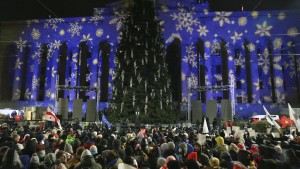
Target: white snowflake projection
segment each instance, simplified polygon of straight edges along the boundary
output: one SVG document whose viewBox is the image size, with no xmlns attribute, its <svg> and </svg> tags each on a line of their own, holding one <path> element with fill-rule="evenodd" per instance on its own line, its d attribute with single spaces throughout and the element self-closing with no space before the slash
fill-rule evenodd
<svg viewBox="0 0 300 169">
<path fill-rule="evenodd" d="M 166 43 L 172 43 L 174 40 L 176 38 L 180 40 L 182 43 L 182 39 L 180 34 L 176 33 L 172 33 L 172 34 L 166 41 Z"/>
<path fill-rule="evenodd" d="M 276 70 L 282 70 L 282 67 L 280 61 L 281 63 L 281 58 L 283 58 L 279 55 L 275 55 L 273 58 L 273 68 Z"/>
<path fill-rule="evenodd" d="M 289 74 L 291 78 L 292 78 L 296 77 L 297 73 L 295 72 L 297 71 L 299 72 L 298 75 L 300 74 L 300 58 L 298 57 L 297 56 L 296 61 L 293 54 L 289 52 L 288 59 L 289 57 L 289 62 L 286 62 L 286 60 L 283 64 L 285 69 L 288 68 L 290 68 L 290 70 Z"/>
<path fill-rule="evenodd" d="M 34 65 L 30 65 L 30 72 L 33 72 L 34 70 Z"/>
<path fill-rule="evenodd" d="M 223 11 L 219 12 L 215 12 L 216 15 L 213 19 L 213 21 L 219 22 L 219 26 L 222 27 L 223 27 L 224 23 L 230 24 L 230 20 L 229 17 L 232 13 L 233 12 L 228 12 Z"/>
<path fill-rule="evenodd" d="M 268 74 L 269 70 L 270 61 L 269 58 L 269 52 L 267 48 L 265 48 L 264 51 L 263 55 L 261 55 L 261 56 L 258 60 L 258 65 L 261 66 L 262 66 L 264 74 Z"/>
<path fill-rule="evenodd" d="M 37 40 L 40 38 L 41 34 L 39 30 L 34 28 L 33 29 L 31 33 L 31 35 L 32 39 Z"/>
<path fill-rule="evenodd" d="M 211 45 L 211 54 L 218 55 L 220 55 L 221 49 L 220 43 L 216 40 L 215 39 Z"/>
<path fill-rule="evenodd" d="M 78 53 L 74 53 L 72 56 L 72 62 L 77 63 L 78 61 Z"/>
<path fill-rule="evenodd" d="M 215 74 L 214 77 L 216 80 L 217 81 L 222 81 L 222 75 L 220 74 Z"/>
<path fill-rule="evenodd" d="M 259 79 L 256 79 L 258 80 L 253 83 L 255 87 L 256 92 L 257 91 L 260 90 L 260 86 Z"/>
<path fill-rule="evenodd" d="M 286 17 L 286 16 L 285 12 L 280 12 L 278 15 L 278 19 L 280 20 L 284 20 Z"/>
<path fill-rule="evenodd" d="M 72 79 L 76 79 L 77 77 L 77 71 L 71 73 L 71 77 Z"/>
<path fill-rule="evenodd" d="M 235 59 L 234 60 L 234 65 L 237 66 L 242 66 L 240 67 L 244 69 L 245 67 L 245 58 L 244 57 L 240 57 Z"/>
<path fill-rule="evenodd" d="M 32 90 L 38 89 L 37 88 L 39 85 L 39 78 L 36 78 L 38 77 L 34 74 L 32 78 Z"/>
<path fill-rule="evenodd" d="M 27 99 L 31 99 L 32 93 L 31 93 L 29 88 L 28 87 L 25 91 L 25 98 Z"/>
<path fill-rule="evenodd" d="M 70 28 L 67 30 L 70 34 L 71 32 L 71 37 L 74 37 L 75 35 L 80 36 L 80 31 L 81 31 L 83 27 L 80 25 L 79 25 L 78 21 L 74 23 L 70 23 Z"/>
<path fill-rule="evenodd" d="M 275 86 L 278 87 L 282 87 L 283 85 L 283 79 L 280 77 L 275 77 L 274 82 L 275 80 Z"/>
<path fill-rule="evenodd" d="M 197 63 L 196 59 L 197 55 L 195 51 L 195 48 L 193 44 L 192 44 L 188 46 L 187 45 L 186 50 L 187 56 L 184 56 L 183 61 L 187 63 L 193 67 L 197 67 Z"/>
<path fill-rule="evenodd" d="M 231 40 L 232 38 L 234 45 L 236 42 L 236 41 L 241 39 L 243 35 L 243 33 L 234 32 L 234 34 L 235 35 L 231 36 Z"/>
<path fill-rule="evenodd" d="M 23 62 L 21 62 L 20 58 L 17 58 L 15 65 L 15 69 L 21 69 L 21 64 L 22 66 Z"/>
<path fill-rule="evenodd" d="M 114 15 L 113 20 L 112 18 L 109 22 L 109 24 L 116 24 L 116 29 L 119 31 L 121 28 L 123 23 L 128 16 L 128 14 L 126 14 L 125 10 L 118 10 L 114 9 Z"/>
<path fill-rule="evenodd" d="M 254 33 L 260 35 L 261 37 L 266 36 L 271 36 L 270 31 L 272 28 L 272 26 L 268 26 L 266 21 L 264 21 L 262 25 L 257 24 L 256 27 L 257 27 L 257 31 Z"/>
<path fill-rule="evenodd" d="M 58 27 L 57 24 L 63 23 L 65 20 L 62 18 L 51 18 L 47 20 L 46 21 L 44 24 L 44 28 L 50 28 L 55 31 L 56 31 Z"/>
<path fill-rule="evenodd" d="M 250 52 L 254 52 L 256 48 L 254 44 L 253 43 L 249 43 L 248 46 L 248 48 Z"/>
<path fill-rule="evenodd" d="M 255 19 L 259 16 L 259 15 L 258 11 L 253 11 L 251 14 L 252 18 Z"/>
<path fill-rule="evenodd" d="M 276 50 L 280 50 L 282 45 L 282 39 L 280 38 L 275 38 L 273 42 L 273 49 Z"/>
<path fill-rule="evenodd" d="M 16 41 L 17 48 L 21 51 L 19 52 L 23 52 L 23 48 L 27 47 L 26 46 L 27 41 L 26 40 L 22 40 L 21 36 L 19 39 L 19 41 Z"/>
<path fill-rule="evenodd" d="M 99 21 L 103 21 L 104 19 L 103 15 L 104 9 L 102 8 L 94 8 L 94 13 L 92 17 L 90 18 L 89 22 L 93 22 L 96 26 L 97 25 Z"/>
<path fill-rule="evenodd" d="M 14 92 L 13 100 L 15 101 L 20 99 L 20 93 L 21 93 L 19 89 L 16 89 L 15 94 Z"/>
<path fill-rule="evenodd" d="M 281 93 L 279 90 L 275 90 L 276 98 L 277 103 L 285 103 L 286 95 L 285 93 Z"/>
<path fill-rule="evenodd" d="M 52 77 L 56 77 L 57 71 L 56 69 L 55 71 L 55 67 L 52 67 L 51 70 L 51 75 Z"/>
<path fill-rule="evenodd" d="M 206 86 L 210 86 L 211 84 L 211 78 L 207 75 L 205 75 L 205 84 Z"/>
<path fill-rule="evenodd" d="M 193 9 L 190 11 L 188 11 L 181 6 L 179 2 L 178 5 L 178 14 L 174 13 L 169 16 L 171 16 L 173 20 L 177 20 L 178 24 L 176 24 L 176 30 L 183 30 L 183 28 L 186 28 L 186 32 L 189 32 L 191 35 L 193 32 L 193 26 L 198 26 L 200 23 L 197 18 L 194 18 L 193 15 L 194 14 Z"/>
<path fill-rule="evenodd" d="M 99 28 L 101 29 L 97 29 L 96 31 L 96 35 L 97 37 L 101 37 L 103 34 L 103 29 Z"/>
<path fill-rule="evenodd" d="M 186 79 L 186 75 L 183 71 L 181 74 L 181 81 L 185 81 Z"/>
<path fill-rule="evenodd" d="M 198 86 L 198 80 L 197 76 L 193 73 L 191 73 L 190 76 L 189 80 L 191 88 L 192 87 L 193 88 Z"/>
<path fill-rule="evenodd" d="M 92 38 L 89 33 L 88 35 L 83 34 L 83 39 L 82 37 L 81 41 L 90 41 L 92 43 L 93 38 Z"/>
<path fill-rule="evenodd" d="M 240 17 L 238 20 L 239 27 L 240 26 L 245 26 L 247 23 L 247 17 Z"/>
<path fill-rule="evenodd" d="M 203 26 L 199 25 L 199 29 L 198 27 L 197 32 L 199 32 L 199 35 L 202 36 L 206 36 L 206 33 L 210 32 L 209 31 L 206 27 L 206 25 Z"/>
<path fill-rule="evenodd" d="M 263 100 L 268 103 L 271 103 L 272 101 L 272 100 L 271 96 L 263 96 Z"/>
<path fill-rule="evenodd" d="M 86 80 L 88 83 L 91 79 L 91 77 L 93 73 L 91 72 L 88 74 L 86 74 Z"/>
<path fill-rule="evenodd" d="M 296 27 L 293 27 L 289 29 L 288 28 L 287 35 L 291 37 L 297 37 L 295 36 L 299 35 L 298 30 Z"/>
<path fill-rule="evenodd" d="M 51 94 L 51 92 L 49 88 L 47 91 L 46 89 L 46 93 L 45 96 L 49 98 L 50 98 Z"/>
<path fill-rule="evenodd" d="M 53 47 L 55 49 L 59 49 L 61 45 L 61 44 L 60 40 L 54 40 Z"/>
</svg>

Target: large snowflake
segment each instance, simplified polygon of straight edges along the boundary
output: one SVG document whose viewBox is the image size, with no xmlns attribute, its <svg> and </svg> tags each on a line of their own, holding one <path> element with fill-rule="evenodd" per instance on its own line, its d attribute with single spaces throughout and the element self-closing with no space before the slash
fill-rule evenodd
<svg viewBox="0 0 300 169">
<path fill-rule="evenodd" d="M 257 24 L 256 26 L 257 28 L 257 32 L 256 30 L 255 34 L 259 34 L 261 37 L 266 36 L 271 36 L 270 32 L 269 32 L 272 28 L 272 26 L 268 26 L 266 21 L 264 21 L 262 25 Z"/>
<path fill-rule="evenodd" d="M 15 65 L 15 69 L 21 69 L 21 64 L 22 66 L 23 62 L 21 62 L 20 58 L 17 58 Z"/>
<path fill-rule="evenodd" d="M 44 24 L 44 28 L 50 28 L 51 26 L 51 30 L 52 28 L 55 32 L 58 27 L 57 24 L 64 22 L 64 19 L 62 18 L 52 18 L 47 20 L 46 21 Z"/>
<path fill-rule="evenodd" d="M 93 38 L 92 38 L 89 33 L 88 35 L 83 34 L 83 37 L 81 41 L 90 41 L 92 43 Z"/>
<path fill-rule="evenodd" d="M 60 40 L 54 40 L 53 47 L 55 49 L 60 49 L 58 48 L 62 45 L 61 44 Z"/>
<path fill-rule="evenodd" d="M 219 22 L 219 26 L 222 27 L 223 27 L 224 23 L 230 24 L 229 16 L 233 13 L 232 12 L 228 12 L 223 11 L 219 12 L 215 12 L 216 15 L 213 19 L 213 21 L 215 21 Z"/>
<path fill-rule="evenodd" d="M 190 45 L 186 47 L 187 55 L 186 57 L 185 55 L 183 61 L 189 64 L 193 67 L 197 67 L 196 57 L 197 55 L 195 51 L 195 48 L 193 44 Z"/>
<path fill-rule="evenodd" d="M 197 30 L 198 33 L 199 31 L 199 35 L 202 36 L 206 36 L 206 33 L 209 32 L 207 28 L 206 29 L 206 25 L 203 26 L 203 28 L 200 24 L 199 27 Z"/>
<path fill-rule="evenodd" d="M 241 66 L 241 68 L 245 68 L 245 58 L 241 57 L 240 57 L 236 59 L 234 59 L 234 62 L 235 66 Z"/>
<path fill-rule="evenodd" d="M 274 50 L 280 50 L 282 45 L 282 39 L 280 38 L 275 38 L 273 42 L 273 46 Z"/>
<path fill-rule="evenodd" d="M 27 99 L 31 99 L 31 95 L 32 95 L 29 88 L 27 88 L 25 92 L 25 98 Z"/>
<path fill-rule="evenodd" d="M 70 23 L 70 28 L 67 30 L 70 34 L 71 32 L 71 37 L 74 37 L 74 35 L 80 36 L 80 31 L 81 31 L 83 27 L 81 25 L 80 26 L 78 22 L 74 22 L 76 23 Z"/>
<path fill-rule="evenodd" d="M 38 79 L 36 75 L 33 75 L 32 82 L 32 90 L 35 90 L 39 85 L 39 77 Z"/>
<path fill-rule="evenodd" d="M 264 74 L 268 74 L 269 70 L 269 63 L 270 65 L 269 56 L 269 52 L 267 48 L 265 48 L 264 51 L 263 55 L 261 55 L 261 56 L 258 60 L 258 65 L 261 66 L 262 66 Z"/>
<path fill-rule="evenodd" d="M 197 76 L 193 73 L 191 73 L 190 76 L 189 81 L 192 88 L 195 87 L 199 86 L 198 85 L 198 80 Z"/>
<path fill-rule="evenodd" d="M 32 39 L 37 40 L 40 38 L 41 34 L 39 30 L 34 28 L 33 29 L 31 35 Z"/>
<path fill-rule="evenodd" d="M 27 47 L 26 46 L 27 41 L 25 39 L 24 42 L 20 36 L 19 41 L 16 41 L 17 48 L 20 50 L 21 53 L 23 50 L 23 48 Z"/>
<path fill-rule="evenodd" d="M 179 2 L 178 5 L 178 9 L 179 13 L 178 14 L 174 13 L 170 15 L 173 19 L 178 21 L 178 24 L 176 26 L 176 30 L 183 30 L 183 28 L 186 28 L 186 31 L 192 34 L 193 30 L 192 26 L 198 26 L 200 23 L 197 18 L 193 18 L 193 13 L 190 11 L 185 10 L 180 4 Z"/>
<path fill-rule="evenodd" d="M 278 87 L 282 87 L 283 85 L 283 79 L 280 77 L 275 77 L 275 86 Z"/>
<path fill-rule="evenodd" d="M 243 35 L 243 33 L 240 33 L 234 32 L 234 34 L 235 35 L 231 36 L 231 40 L 232 38 L 234 45 L 236 42 L 236 41 L 241 39 Z"/>
<path fill-rule="evenodd" d="M 284 67 L 284 68 L 288 68 L 289 66 L 290 70 L 289 74 L 291 78 L 296 77 L 297 73 L 298 72 L 299 72 L 298 75 L 300 74 L 300 59 L 298 56 L 295 62 L 294 55 L 290 53 L 289 52 L 288 58 L 289 56 L 289 62 L 285 62 L 283 63 Z"/>
<path fill-rule="evenodd" d="M 275 91 L 276 95 L 276 99 L 277 103 L 285 103 L 286 94 L 284 93 L 282 93 L 278 90 Z"/>
<path fill-rule="evenodd" d="M 215 39 L 211 45 L 211 54 L 218 55 L 220 54 L 221 48 L 220 43 L 216 40 Z"/>
<path fill-rule="evenodd" d="M 114 18 L 109 21 L 109 24 L 116 24 L 116 29 L 119 30 L 121 29 L 123 23 L 128 16 L 124 10 L 118 10 L 114 9 Z"/>
<path fill-rule="evenodd" d="M 95 8 L 94 11 L 94 15 L 90 18 L 90 22 L 92 22 L 96 25 L 99 23 L 97 22 L 104 20 L 104 18 L 102 14 L 103 14 L 104 10 L 103 8 Z"/>
</svg>

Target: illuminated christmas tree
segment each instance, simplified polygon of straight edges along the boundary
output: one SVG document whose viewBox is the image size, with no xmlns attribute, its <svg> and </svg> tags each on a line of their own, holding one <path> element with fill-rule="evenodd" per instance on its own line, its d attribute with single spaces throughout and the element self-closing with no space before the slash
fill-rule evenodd
<svg viewBox="0 0 300 169">
<path fill-rule="evenodd" d="M 111 118 L 117 120 L 124 120 L 137 121 L 145 123 L 173 122 L 172 107 L 172 99 L 170 87 L 170 81 L 165 60 L 165 43 L 161 33 L 162 28 L 156 14 L 155 7 L 155 2 L 150 0 L 135 0 L 133 5 L 128 8 L 128 16 L 120 34 L 120 43 L 116 55 L 116 70 L 114 78 L 113 95 L 111 106 L 112 110 Z"/>
</svg>

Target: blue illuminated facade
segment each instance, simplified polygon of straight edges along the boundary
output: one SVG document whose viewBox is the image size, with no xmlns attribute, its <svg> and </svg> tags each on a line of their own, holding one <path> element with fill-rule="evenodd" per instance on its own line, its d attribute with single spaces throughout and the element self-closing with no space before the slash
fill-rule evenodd
<svg viewBox="0 0 300 169">
<path fill-rule="evenodd" d="M 236 114 L 243 116 L 249 116 L 255 112 L 262 115 L 262 104 L 267 105 L 271 112 L 279 112 L 281 103 L 299 103 L 300 66 L 300 49 L 299 45 L 300 41 L 300 11 L 279 11 L 209 12 L 209 5 L 186 1 L 184 4 L 171 0 L 167 3 L 162 5 L 157 4 L 157 9 L 161 23 L 164 28 L 163 33 L 167 47 L 177 38 L 181 41 L 181 56 L 182 104 L 187 103 L 188 94 L 187 83 L 187 77 L 190 77 L 192 87 L 199 85 L 198 77 L 203 78 L 200 85 L 229 85 L 229 74 L 234 74 L 236 81 Z M 103 52 L 99 44 L 105 42 L 110 46 L 109 56 L 108 87 L 108 103 L 110 99 L 114 74 L 114 58 L 119 40 L 120 29 L 126 14 L 119 7 L 95 9 L 93 17 L 65 18 L 53 18 L 41 20 L 32 20 L 21 22 L 17 22 L 17 26 L 22 27 L 21 31 L 17 33 L 15 68 L 12 96 L 14 100 L 28 106 L 43 106 L 54 105 L 56 93 L 56 83 L 57 75 L 64 74 L 64 83 L 60 79 L 60 84 L 73 86 L 80 85 L 80 78 L 84 77 L 91 87 L 98 87 L 98 77 L 102 77 Z M 201 95 L 204 102 L 211 99 L 230 99 L 230 95 L 220 91 L 207 91 L 205 95 Z M 70 109 L 73 100 L 79 95 L 74 90 L 63 91 L 63 97 L 70 100 Z M 81 72 L 81 57 L 86 57 L 87 71 Z M 85 92 L 86 97 L 90 99 L 96 99 L 97 95 L 95 91 Z M 64 63 L 65 70 L 59 69 L 63 55 L 66 59 Z M 194 100 L 199 99 L 196 91 L 190 99 Z M 101 109 L 107 107 L 107 102 L 101 102 Z M 202 42 L 201 51 L 197 48 L 196 44 Z M 199 72 L 199 66 L 204 66 L 204 72 Z M 86 49 L 86 56 L 82 55 Z M 103 81 L 99 80 L 101 86 Z"/>
</svg>

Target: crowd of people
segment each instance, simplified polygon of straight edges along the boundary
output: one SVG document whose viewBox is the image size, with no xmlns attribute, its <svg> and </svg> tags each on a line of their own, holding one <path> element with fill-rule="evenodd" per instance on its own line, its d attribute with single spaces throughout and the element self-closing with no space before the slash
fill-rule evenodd
<svg viewBox="0 0 300 169">
<path fill-rule="evenodd" d="M 160 126 L 148 128 L 142 127 L 122 127 L 117 131 L 113 129 L 101 129 L 95 125 L 88 125 L 83 128 L 70 125 L 63 126 L 63 130 L 53 129 L 42 129 L 38 127 L 22 126 L 17 126 L 13 128 L 6 128 L 2 127 L 0 131 L 0 169 L 135 169 L 198 169 L 202 168 L 207 169 L 218 169 L 222 168 L 231 169 L 274 169 L 282 167 L 286 169 L 300 169 L 300 135 L 283 135 L 279 138 L 275 139 L 270 135 L 260 133 L 255 137 L 251 137 L 247 134 L 237 136 L 232 133 L 226 137 L 222 129 L 213 135 L 206 134 L 204 139 L 198 135 L 198 129 L 187 127 L 160 127 Z"/>
</svg>

